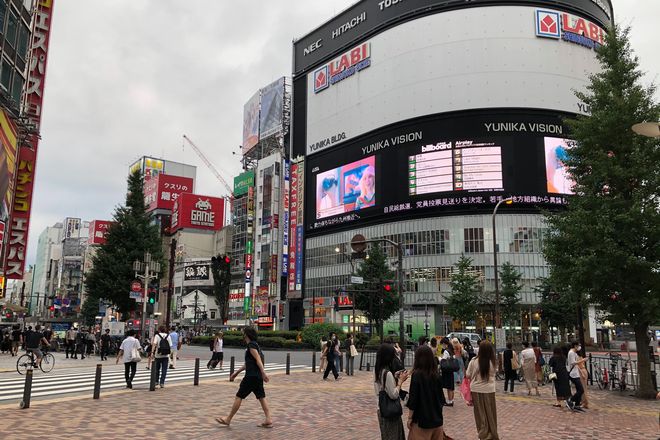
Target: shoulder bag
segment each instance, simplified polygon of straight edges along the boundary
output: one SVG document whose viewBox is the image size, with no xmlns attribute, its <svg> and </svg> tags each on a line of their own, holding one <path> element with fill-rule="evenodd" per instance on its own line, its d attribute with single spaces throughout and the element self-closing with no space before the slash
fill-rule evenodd
<svg viewBox="0 0 660 440">
<path fill-rule="evenodd" d="M 512 355 L 511 364 L 513 370 L 517 370 L 520 369 L 520 364 L 518 360 L 518 356 L 516 352 L 514 351 L 512 351 Z"/>
<path fill-rule="evenodd" d="M 440 367 L 443 372 L 456 372 L 460 370 L 460 365 L 458 361 L 458 360 L 453 357 L 452 357 L 448 359 L 442 359 L 440 362 Z"/>
<path fill-rule="evenodd" d="M 350 347 L 350 356 L 352 357 L 356 357 L 358 356 L 358 352 L 355 346 L 356 345 L 351 344 Z"/>
<path fill-rule="evenodd" d="M 139 348 L 139 344 L 135 343 L 137 344 L 134 344 L 132 349 L 131 351 L 131 355 L 130 362 L 140 362 L 142 359 L 140 355 Z"/>
<path fill-rule="evenodd" d="M 382 418 L 387 419 L 394 419 L 399 418 L 403 415 L 403 410 L 401 404 L 400 399 L 391 399 L 385 390 L 386 377 L 387 371 L 382 375 L 381 391 L 379 393 L 379 411 Z"/>
</svg>

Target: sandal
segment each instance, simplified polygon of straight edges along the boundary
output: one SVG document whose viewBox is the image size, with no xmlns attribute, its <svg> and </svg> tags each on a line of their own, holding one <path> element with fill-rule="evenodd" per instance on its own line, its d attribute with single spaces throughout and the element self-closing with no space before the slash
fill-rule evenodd
<svg viewBox="0 0 660 440">
<path fill-rule="evenodd" d="M 560 404 L 554 404 L 551 406 L 555 407 L 559 407 L 560 408 L 563 406 Z"/>
<path fill-rule="evenodd" d="M 264 422 L 259 425 L 258 426 L 262 428 L 267 428 L 265 429 L 273 428 L 273 424 L 272 423 L 268 423 Z"/>
<path fill-rule="evenodd" d="M 225 426 L 228 427 L 231 425 L 222 418 L 220 417 L 215 419 L 221 426 Z"/>
</svg>

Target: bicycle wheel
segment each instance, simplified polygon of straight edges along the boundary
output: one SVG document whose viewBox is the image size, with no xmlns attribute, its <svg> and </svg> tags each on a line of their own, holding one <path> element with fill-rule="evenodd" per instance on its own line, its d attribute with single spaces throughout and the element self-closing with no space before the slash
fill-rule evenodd
<svg viewBox="0 0 660 440">
<path fill-rule="evenodd" d="M 500 371 L 497 371 L 495 376 L 496 378 L 496 380 L 504 380 L 504 372 Z"/>
<path fill-rule="evenodd" d="M 47 373 L 53 370 L 55 364 L 55 360 L 54 355 L 50 353 L 47 353 L 43 356 L 40 368 L 44 373 Z"/>
<path fill-rule="evenodd" d="M 32 359 L 30 355 L 26 354 L 24 354 L 18 358 L 16 366 L 17 372 L 22 375 L 24 375 L 27 370 L 32 366 Z"/>
<path fill-rule="evenodd" d="M 602 374 L 599 369 L 594 372 L 595 380 L 599 389 L 600 390 L 604 389 L 604 384 Z"/>
</svg>

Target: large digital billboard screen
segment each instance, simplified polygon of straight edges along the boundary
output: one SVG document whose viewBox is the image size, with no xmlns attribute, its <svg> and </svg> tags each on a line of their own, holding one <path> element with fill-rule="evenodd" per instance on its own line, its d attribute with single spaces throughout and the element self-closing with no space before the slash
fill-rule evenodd
<svg viewBox="0 0 660 440">
<path fill-rule="evenodd" d="M 440 115 L 399 125 L 307 158 L 306 195 L 307 209 L 305 227 L 311 234 L 338 227 L 354 227 L 358 225 L 447 213 L 487 211 L 503 197 L 514 196 L 515 209 L 530 210 L 565 205 L 572 184 L 563 164 L 571 141 L 559 115 L 541 112 L 506 111 L 492 112 L 485 110 L 478 112 Z"/>
<path fill-rule="evenodd" d="M 316 214 L 315 218 L 319 219 L 331 216 L 368 208 L 374 206 L 376 201 L 375 180 L 376 182 L 375 157 L 372 156 L 317 174 L 316 179 Z"/>
</svg>

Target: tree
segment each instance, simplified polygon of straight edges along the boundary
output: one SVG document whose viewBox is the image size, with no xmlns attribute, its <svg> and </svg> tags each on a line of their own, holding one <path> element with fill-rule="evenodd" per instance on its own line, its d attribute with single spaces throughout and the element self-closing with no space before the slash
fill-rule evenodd
<svg viewBox="0 0 660 440">
<path fill-rule="evenodd" d="M 606 313 L 611 321 L 630 324 L 634 330 L 638 351 L 639 387 L 636 394 L 640 397 L 655 397 L 650 373 L 647 328 L 660 320 L 660 174 L 657 167 L 660 162 L 660 141 L 634 135 L 630 127 L 639 121 L 657 121 L 660 116 L 660 106 L 652 100 L 655 88 L 641 86 L 642 73 L 629 45 L 628 30 L 614 26 L 607 34 L 604 45 L 596 51 L 602 71 L 592 76 L 586 92 L 575 94 L 591 109 L 591 114 L 567 121 L 576 144 L 569 150 L 566 166 L 575 183 L 574 190 L 576 196 L 570 199 L 567 210 L 549 215 L 550 232 L 544 251 L 555 281 L 559 281 L 563 290 L 569 290 Z"/>
<path fill-rule="evenodd" d="M 136 278 L 132 266 L 134 260 L 142 261 L 146 252 L 150 252 L 154 261 L 162 262 L 163 258 L 162 244 L 158 226 L 152 223 L 144 205 L 143 179 L 139 171 L 128 176 L 128 188 L 125 206 L 117 207 L 113 216 L 114 223 L 110 225 L 106 237 L 106 243 L 100 246 L 92 261 L 93 266 L 86 278 L 85 283 L 90 296 L 99 299 L 103 299 L 115 305 L 118 311 L 125 313 L 134 310 L 137 302 L 129 298 L 130 284 Z"/>
<path fill-rule="evenodd" d="M 501 285 L 500 294 L 500 312 L 503 323 L 510 327 L 515 320 L 519 315 L 519 305 L 521 301 L 520 294 L 522 287 L 521 281 L 522 275 L 510 262 L 505 262 L 501 267 L 499 272 Z"/>
<path fill-rule="evenodd" d="M 213 294 L 219 306 L 219 317 L 225 322 L 228 318 L 229 287 L 231 283 L 231 273 L 230 264 L 231 262 L 229 257 L 219 255 L 211 258 L 211 269 L 214 281 Z"/>
<path fill-rule="evenodd" d="M 568 328 L 572 328 L 575 326 L 577 317 L 576 313 L 578 304 L 577 299 L 570 290 L 563 290 L 554 285 L 550 277 L 541 279 L 540 284 L 533 289 L 540 294 L 541 298 L 539 305 L 541 312 L 541 319 L 547 322 L 549 326 L 556 327 L 560 330 Z"/>
<path fill-rule="evenodd" d="M 371 245 L 368 256 L 357 270 L 357 274 L 365 279 L 365 284 L 361 285 L 354 285 L 355 295 L 355 307 L 363 312 L 370 322 L 375 322 L 382 337 L 383 335 L 383 322 L 388 319 L 400 310 L 399 303 L 399 295 L 396 282 L 392 283 L 390 292 L 385 292 L 383 288 L 385 280 L 396 281 L 396 274 L 389 266 L 386 256 L 378 242 Z"/>
<path fill-rule="evenodd" d="M 82 307 L 81 312 L 82 318 L 84 325 L 89 326 L 93 326 L 96 322 L 96 317 L 99 313 L 99 307 L 100 303 L 99 299 L 92 296 L 88 296 L 85 300 Z"/>
<path fill-rule="evenodd" d="M 451 288 L 451 294 L 446 298 L 447 302 L 447 313 L 454 319 L 461 321 L 463 325 L 468 321 L 475 318 L 479 299 L 479 280 L 472 267 L 472 259 L 463 255 L 459 259 L 455 265 L 456 271 L 452 273 L 450 282 Z"/>
</svg>

